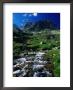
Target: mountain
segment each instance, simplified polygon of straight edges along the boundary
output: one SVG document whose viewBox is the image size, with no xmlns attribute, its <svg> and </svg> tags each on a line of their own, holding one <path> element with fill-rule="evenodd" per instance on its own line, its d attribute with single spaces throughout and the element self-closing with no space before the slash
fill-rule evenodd
<svg viewBox="0 0 73 90">
<path fill-rule="evenodd" d="M 13 24 L 13 32 L 17 32 L 21 31 L 19 27 L 15 24 Z"/>
<path fill-rule="evenodd" d="M 29 33 L 25 32 L 19 28 L 18 27 L 17 25 L 13 24 L 13 38 L 15 42 L 21 43 L 26 42 L 27 39 L 31 37 L 30 36 L 33 34 L 31 33 Z"/>
<path fill-rule="evenodd" d="M 46 29 L 50 30 L 53 29 L 57 29 L 57 28 L 54 23 L 48 20 L 42 20 L 38 21 L 33 23 L 34 22 L 27 22 L 24 27 L 23 30 L 26 31 L 31 31 L 29 32 L 36 31 L 41 31 Z"/>
</svg>

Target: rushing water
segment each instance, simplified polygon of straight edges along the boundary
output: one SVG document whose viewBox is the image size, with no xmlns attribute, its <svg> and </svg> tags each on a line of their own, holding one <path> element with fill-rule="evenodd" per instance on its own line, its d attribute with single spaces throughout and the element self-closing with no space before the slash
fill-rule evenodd
<svg viewBox="0 0 73 90">
<path fill-rule="evenodd" d="M 35 56 L 33 60 L 31 57 L 26 57 L 20 58 L 15 60 L 15 65 L 13 65 L 13 76 L 20 77 L 48 77 L 52 76 L 52 73 L 48 72 L 50 71 L 46 69 L 45 66 L 45 64 L 46 66 L 48 62 L 44 60 L 43 59 L 43 55 L 46 53 L 39 52 L 38 53 L 37 52 Z"/>
</svg>

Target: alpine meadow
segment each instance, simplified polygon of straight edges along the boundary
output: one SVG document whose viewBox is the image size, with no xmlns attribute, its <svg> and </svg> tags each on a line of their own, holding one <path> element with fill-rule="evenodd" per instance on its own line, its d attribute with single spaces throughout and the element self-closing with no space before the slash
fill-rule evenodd
<svg viewBox="0 0 73 90">
<path fill-rule="evenodd" d="M 60 13 L 13 13 L 13 77 L 60 77 Z"/>
</svg>

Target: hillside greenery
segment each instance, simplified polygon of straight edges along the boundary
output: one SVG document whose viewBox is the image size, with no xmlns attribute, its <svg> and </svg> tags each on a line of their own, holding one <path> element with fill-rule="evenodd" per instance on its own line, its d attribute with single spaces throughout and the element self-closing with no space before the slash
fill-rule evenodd
<svg viewBox="0 0 73 90">
<path fill-rule="evenodd" d="M 40 51 L 45 52 L 44 59 L 48 61 L 51 61 L 52 66 L 48 65 L 46 67 L 52 70 L 55 77 L 59 77 L 60 75 L 60 30 L 54 30 L 42 29 L 41 31 L 33 32 L 35 31 L 29 32 L 30 31 L 25 32 L 25 31 L 18 30 L 18 28 L 14 27 L 13 30 L 14 28 L 13 33 L 13 58 L 15 59 L 19 57 L 20 57 L 21 54 L 28 54 L 28 52 L 35 52 Z"/>
</svg>

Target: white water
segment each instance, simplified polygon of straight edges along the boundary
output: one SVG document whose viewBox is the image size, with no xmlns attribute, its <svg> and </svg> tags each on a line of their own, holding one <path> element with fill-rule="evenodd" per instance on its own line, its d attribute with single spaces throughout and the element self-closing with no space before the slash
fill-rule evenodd
<svg viewBox="0 0 73 90">
<path fill-rule="evenodd" d="M 32 60 L 28 60 L 24 57 L 24 58 L 19 58 L 19 59 L 16 59 L 17 62 L 17 64 L 13 66 L 14 68 L 17 67 L 19 65 L 19 67 L 22 67 L 21 70 L 18 72 L 18 70 L 14 71 L 13 74 L 18 74 L 18 75 L 17 75 L 18 77 L 23 77 L 24 76 L 24 77 L 27 77 L 27 73 L 30 71 L 29 68 L 31 68 L 31 74 L 33 72 L 33 75 L 32 76 L 31 75 L 30 76 L 28 75 L 28 77 L 48 77 L 52 75 L 48 70 L 45 69 L 45 66 L 47 64 L 47 61 L 44 61 L 42 56 L 46 53 L 43 53 L 43 52 L 39 52 L 35 55 L 35 57 L 33 61 Z M 22 73 L 21 74 L 18 74 L 19 73 L 22 71 Z M 31 65 L 29 66 L 29 65 Z M 23 67 L 22 66 L 23 66 Z"/>
</svg>

